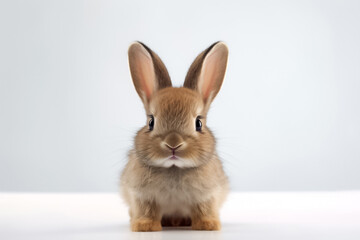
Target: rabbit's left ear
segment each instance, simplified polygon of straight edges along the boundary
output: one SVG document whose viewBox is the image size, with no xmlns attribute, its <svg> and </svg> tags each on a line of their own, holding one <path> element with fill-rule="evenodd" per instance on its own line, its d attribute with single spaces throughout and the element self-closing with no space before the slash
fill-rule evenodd
<svg viewBox="0 0 360 240">
<path fill-rule="evenodd" d="M 228 49 L 225 43 L 221 42 L 216 42 L 204 51 L 198 55 L 192 64 L 189 69 L 184 83 L 184 87 L 196 90 L 201 94 L 206 105 L 210 104 L 220 90 L 225 74 L 226 70 L 228 55 Z"/>
</svg>

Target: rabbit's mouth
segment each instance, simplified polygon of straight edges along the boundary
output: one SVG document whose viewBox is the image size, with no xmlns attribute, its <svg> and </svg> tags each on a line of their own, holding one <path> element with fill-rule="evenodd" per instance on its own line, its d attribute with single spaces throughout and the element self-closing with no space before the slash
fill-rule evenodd
<svg viewBox="0 0 360 240">
<path fill-rule="evenodd" d="M 175 155 L 171 155 L 173 156 L 169 157 L 170 160 L 178 160 L 178 157 Z"/>
</svg>

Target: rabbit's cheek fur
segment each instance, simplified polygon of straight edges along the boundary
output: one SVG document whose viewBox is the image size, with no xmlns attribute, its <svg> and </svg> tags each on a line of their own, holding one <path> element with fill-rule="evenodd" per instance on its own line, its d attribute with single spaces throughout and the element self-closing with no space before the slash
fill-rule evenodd
<svg viewBox="0 0 360 240">
<path fill-rule="evenodd" d="M 200 136 L 196 137 L 188 136 L 183 138 L 184 144 L 179 150 L 175 151 L 176 160 L 171 159 L 172 153 L 167 147 L 163 147 L 163 137 L 151 137 L 148 131 L 145 129 L 140 130 L 135 139 L 135 151 L 138 159 L 148 166 L 164 167 L 166 168 L 174 166 L 181 168 L 197 167 L 205 163 L 214 156 L 215 140 L 209 129 L 205 128 L 203 133 L 196 133 Z"/>
</svg>

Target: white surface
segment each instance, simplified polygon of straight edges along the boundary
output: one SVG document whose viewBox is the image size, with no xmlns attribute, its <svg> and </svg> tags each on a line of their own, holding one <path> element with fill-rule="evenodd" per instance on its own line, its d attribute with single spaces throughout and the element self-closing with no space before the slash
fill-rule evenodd
<svg viewBox="0 0 360 240">
<path fill-rule="evenodd" d="M 146 240 L 159 239 L 202 239 L 206 240 L 217 239 L 232 239 L 236 240 L 255 239 L 342 239 L 360 239 L 360 191 L 350 191 L 348 192 L 294 192 L 232 193 L 222 210 L 223 229 L 218 232 L 209 232 L 193 231 L 186 228 L 180 229 L 168 228 L 161 232 L 147 233 L 132 233 L 129 229 L 127 210 L 117 194 L 50 194 L 4 193 L 0 194 L 0 240 L 23 239 L 114 239 L 118 240 L 131 239 L 142 239 Z"/>
<path fill-rule="evenodd" d="M 179 1 L 159 0 L 94 0 L 90 1 L 78 0 L 67 1 L 61 0 L 1 0 L 0 8 L 0 191 L 48 191 L 77 192 L 116 191 L 119 173 L 135 133 L 146 121 L 145 113 L 131 81 L 127 61 L 127 48 L 132 41 L 141 40 L 158 53 L 165 63 L 176 86 L 182 84 L 187 70 L 197 54 L 214 42 L 222 39 L 230 47 L 229 63 L 223 87 L 214 102 L 207 122 L 218 139 L 218 148 L 234 190 L 283 190 L 333 190 L 360 189 L 360 93 L 359 67 L 360 63 L 360 0 L 354 0 L 272 0 L 183 0 Z"/>
</svg>

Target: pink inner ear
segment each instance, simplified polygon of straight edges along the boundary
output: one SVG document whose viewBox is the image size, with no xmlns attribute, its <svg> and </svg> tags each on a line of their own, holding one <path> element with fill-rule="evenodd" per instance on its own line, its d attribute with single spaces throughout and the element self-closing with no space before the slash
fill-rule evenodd
<svg viewBox="0 0 360 240">
<path fill-rule="evenodd" d="M 140 74 L 140 85 L 142 90 L 145 94 L 146 98 L 149 99 L 152 95 L 154 90 L 155 78 L 153 63 L 151 59 L 146 57 L 143 60 L 142 64 L 140 64 L 140 69 L 141 67 Z"/>
<path fill-rule="evenodd" d="M 221 85 L 221 84 L 226 66 L 227 53 L 224 53 L 220 47 L 220 49 L 215 46 L 214 48 L 205 59 L 203 63 L 200 77 L 198 85 L 201 93 L 203 97 L 204 101 L 207 101 L 213 91 L 218 91 Z"/>
<path fill-rule="evenodd" d="M 141 89 L 144 93 L 147 99 L 149 99 L 152 95 L 154 90 L 155 78 L 154 68 L 152 59 L 148 52 L 144 49 L 144 51 L 140 51 L 138 54 L 139 77 Z"/>
<path fill-rule="evenodd" d="M 202 75 L 200 81 L 202 81 L 201 93 L 202 93 L 204 101 L 205 100 L 207 100 L 211 93 L 211 92 L 214 88 L 214 84 L 217 76 L 216 67 L 216 63 L 213 58 L 211 58 L 206 60 L 205 59 L 202 71 Z"/>
<path fill-rule="evenodd" d="M 132 73 L 133 80 L 139 94 L 143 99 L 143 101 L 148 101 L 151 97 L 154 91 L 155 87 L 155 74 L 153 62 L 152 58 L 148 51 L 140 44 L 135 44 L 131 46 L 129 53 L 130 66 Z"/>
</svg>

